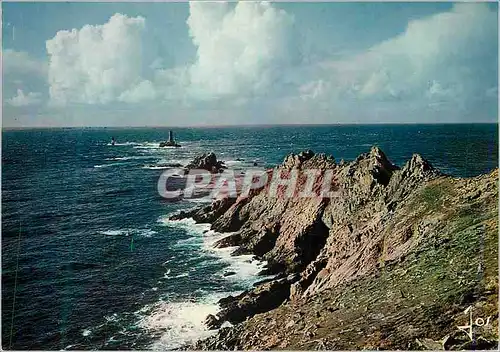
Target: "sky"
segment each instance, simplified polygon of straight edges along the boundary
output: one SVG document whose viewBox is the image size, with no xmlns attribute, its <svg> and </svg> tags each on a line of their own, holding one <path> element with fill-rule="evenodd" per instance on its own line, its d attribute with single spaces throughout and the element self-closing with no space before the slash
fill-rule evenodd
<svg viewBox="0 0 500 352">
<path fill-rule="evenodd" d="M 3 92 L 2 126 L 7 127 L 111 126 L 197 126 L 261 124 L 425 123 L 497 122 L 498 115 L 498 3 L 326 3 L 210 2 L 177 3 L 13 3 L 2 3 L 2 84 Z"/>
</svg>

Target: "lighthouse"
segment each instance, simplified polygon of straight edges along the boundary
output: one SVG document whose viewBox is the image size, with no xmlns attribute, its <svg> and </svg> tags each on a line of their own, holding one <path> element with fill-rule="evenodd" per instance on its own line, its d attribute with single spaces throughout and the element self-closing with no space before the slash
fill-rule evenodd
<svg viewBox="0 0 500 352">
<path fill-rule="evenodd" d="M 161 142 L 159 146 L 162 147 L 180 147 L 180 145 L 175 142 L 173 135 L 173 131 L 171 130 L 169 130 L 169 136 L 168 141 L 164 142 Z"/>
</svg>

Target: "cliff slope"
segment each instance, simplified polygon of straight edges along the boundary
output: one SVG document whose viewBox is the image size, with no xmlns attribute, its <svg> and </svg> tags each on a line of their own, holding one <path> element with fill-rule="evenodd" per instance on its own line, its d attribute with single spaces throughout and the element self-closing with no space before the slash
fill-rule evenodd
<svg viewBox="0 0 500 352">
<path fill-rule="evenodd" d="M 498 255 L 498 170 L 475 178 L 461 179 L 441 174 L 419 155 L 415 155 L 401 168 L 394 166 L 379 148 L 374 147 L 350 163 L 338 163 L 331 157 L 309 151 L 287 157 L 277 170 L 299 169 L 299 184 L 305 185 L 305 174 L 307 169 L 332 170 L 336 197 L 270 197 L 265 187 L 251 192 L 248 196 L 218 201 L 206 208 L 179 214 L 175 218 L 191 216 L 198 221 L 211 223 L 214 230 L 232 233 L 219 242 L 219 246 L 240 246 L 236 253 L 252 253 L 269 262 L 267 273 L 277 274 L 276 279 L 256 285 L 255 289 L 221 300 L 222 312 L 207 319 L 208 326 L 216 328 L 226 320 L 236 325 L 230 328 L 223 328 L 214 336 L 195 345 L 197 349 L 357 349 L 365 348 L 434 349 L 467 348 L 473 342 L 456 326 L 467 324 L 467 316 L 462 312 L 471 305 L 475 317 L 492 317 L 487 325 L 473 328 L 476 334 L 475 347 L 493 348 L 497 339 Z"/>
</svg>

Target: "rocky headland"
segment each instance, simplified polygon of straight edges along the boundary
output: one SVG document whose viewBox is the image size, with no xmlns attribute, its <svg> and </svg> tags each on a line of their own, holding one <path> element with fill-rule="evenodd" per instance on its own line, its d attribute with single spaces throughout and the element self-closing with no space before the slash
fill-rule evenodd
<svg viewBox="0 0 500 352">
<path fill-rule="evenodd" d="M 209 328 L 219 328 L 226 320 L 234 326 L 220 328 L 214 336 L 197 342 L 191 349 L 342 349 L 493 349 L 498 345 L 498 169 L 474 178 L 455 178 L 441 173 L 422 157 L 416 154 L 401 168 L 393 164 L 379 148 L 373 147 L 369 152 L 361 155 L 353 161 L 337 163 L 333 157 L 308 151 L 289 155 L 275 170 L 299 169 L 299 184 L 305 183 L 303 174 L 307 169 L 332 170 L 337 189 L 336 197 L 270 197 L 264 186 L 238 198 L 224 198 L 202 208 L 175 214 L 172 219 L 191 217 L 198 222 L 210 223 L 213 230 L 229 234 L 215 245 L 220 247 L 239 246 L 234 255 L 250 253 L 269 263 L 263 273 L 274 277 L 235 297 L 228 297 L 220 300 L 221 311 L 215 316 L 208 316 L 206 322 Z M 482 326 L 473 326 L 473 340 L 456 327 L 469 324 L 469 315 L 463 312 L 471 306 L 474 319 L 492 317 Z"/>
</svg>

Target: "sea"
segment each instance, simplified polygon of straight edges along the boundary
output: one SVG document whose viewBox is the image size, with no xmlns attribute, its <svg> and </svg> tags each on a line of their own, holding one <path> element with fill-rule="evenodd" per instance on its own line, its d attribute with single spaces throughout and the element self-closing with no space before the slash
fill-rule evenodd
<svg viewBox="0 0 500 352">
<path fill-rule="evenodd" d="M 443 172 L 458 178 L 479 175 L 498 167 L 498 124 L 448 124 L 444 125 L 339 125 L 317 126 L 252 126 L 193 128 L 173 128 L 174 136 L 182 148 L 160 148 L 158 144 L 168 138 L 168 128 L 74 128 L 2 130 L 2 325 L 2 349 L 76 350 L 135 349 L 173 349 L 211 334 L 203 325 L 203 318 L 218 311 L 217 300 L 228 295 L 241 293 L 263 277 L 257 275 L 264 265 L 250 256 L 231 257 L 231 249 L 214 249 L 212 243 L 225 235 L 210 231 L 207 224 L 195 224 L 192 220 L 170 221 L 169 214 L 202 205 L 203 200 L 184 200 L 173 202 L 158 195 L 157 182 L 162 172 L 174 164 L 185 164 L 202 153 L 212 151 L 230 167 L 242 170 L 257 163 L 258 167 L 267 168 L 279 164 L 288 153 L 310 149 L 317 153 L 331 154 L 338 160 L 352 160 L 375 145 L 379 146 L 395 165 L 402 166 L 415 153 L 419 153 Z M 117 142 L 114 146 L 110 142 L 113 136 Z"/>
</svg>

